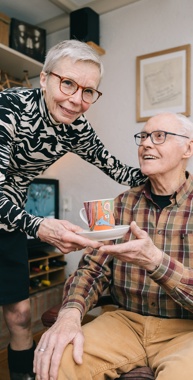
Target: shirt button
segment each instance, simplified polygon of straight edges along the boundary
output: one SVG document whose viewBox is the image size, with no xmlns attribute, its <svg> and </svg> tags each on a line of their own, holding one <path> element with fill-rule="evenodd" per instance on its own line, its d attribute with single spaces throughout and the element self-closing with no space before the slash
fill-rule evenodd
<svg viewBox="0 0 193 380">
<path fill-rule="evenodd" d="M 158 230 L 158 234 L 161 235 L 162 234 L 162 230 Z"/>
</svg>

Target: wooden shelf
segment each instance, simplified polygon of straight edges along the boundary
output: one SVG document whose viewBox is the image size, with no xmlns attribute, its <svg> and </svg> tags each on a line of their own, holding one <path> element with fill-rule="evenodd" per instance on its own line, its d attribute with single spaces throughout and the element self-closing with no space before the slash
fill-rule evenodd
<svg viewBox="0 0 193 380">
<path fill-rule="evenodd" d="M 35 286 L 31 283 L 30 290 L 30 295 L 58 285 L 64 283 L 65 279 L 65 265 L 58 266 L 54 266 L 50 265 L 53 258 L 57 260 L 57 258 L 60 262 L 64 262 L 64 254 L 60 252 L 51 251 L 44 255 L 44 253 L 39 257 L 27 260 L 29 264 L 30 282 L 37 279 L 39 283 L 39 285 Z M 42 279 L 43 280 L 48 281 L 49 285 L 48 286 L 41 284 Z M 48 269 L 47 270 L 41 269 L 40 271 L 39 266 L 43 265 L 43 267 L 48 267 Z M 33 269 L 34 267 L 39 270 L 37 272 Z"/>
<path fill-rule="evenodd" d="M 24 76 L 24 72 L 27 71 L 28 73 L 29 78 L 33 78 L 39 76 L 43 66 L 43 64 L 13 49 L 6 46 L 7 45 L 0 44 L 0 69 L 5 72 L 11 76 L 18 79 L 23 80 Z"/>
<path fill-rule="evenodd" d="M 43 64 L 7 46 L 0 43 L 0 70 L 4 71 L 5 72 L 9 75 L 22 81 L 24 79 L 24 75 L 27 70 L 28 73 L 28 77 L 31 78 L 38 77 L 43 67 Z M 88 42 L 88 46 L 89 45 L 96 50 L 99 55 L 103 55 L 105 54 L 105 50 L 91 41 Z"/>
</svg>

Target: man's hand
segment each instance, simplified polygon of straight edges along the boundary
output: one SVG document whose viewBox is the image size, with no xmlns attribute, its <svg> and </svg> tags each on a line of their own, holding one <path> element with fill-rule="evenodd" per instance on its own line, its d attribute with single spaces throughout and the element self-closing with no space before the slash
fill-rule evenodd
<svg viewBox="0 0 193 380">
<path fill-rule="evenodd" d="M 109 254 L 114 256 L 118 259 L 125 262 L 132 263 L 149 271 L 154 271 L 156 267 L 157 267 L 161 264 L 162 260 L 163 253 L 156 247 L 147 233 L 139 228 L 135 222 L 132 222 L 130 226 L 131 231 L 136 238 L 135 240 L 131 240 L 122 244 L 110 245 L 105 245 L 100 248 L 98 252 Z"/>
<path fill-rule="evenodd" d="M 80 310 L 73 308 L 63 309 L 60 313 L 57 320 L 52 327 L 47 330 L 42 336 L 35 351 L 34 364 L 34 369 L 33 369 L 36 374 L 36 380 L 56 380 L 57 378 L 58 370 L 62 355 L 64 350 L 68 344 L 73 344 L 73 356 L 74 360 L 77 364 L 81 364 L 82 361 L 84 338 L 81 327 L 80 314 Z"/>
<path fill-rule="evenodd" d="M 83 237 L 77 234 L 77 232 L 81 232 L 82 228 L 69 222 L 65 220 L 49 219 L 44 219 L 41 223 L 38 230 L 38 236 L 41 240 L 50 244 L 57 248 L 65 254 L 69 253 L 69 252 L 82 249 L 88 246 L 94 248 L 98 248 L 103 245 L 101 242 L 93 241 L 89 239 Z"/>
</svg>

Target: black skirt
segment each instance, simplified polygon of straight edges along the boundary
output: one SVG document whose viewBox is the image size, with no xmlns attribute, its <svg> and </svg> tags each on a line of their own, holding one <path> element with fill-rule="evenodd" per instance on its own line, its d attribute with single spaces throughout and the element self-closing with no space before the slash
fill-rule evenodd
<svg viewBox="0 0 193 380">
<path fill-rule="evenodd" d="M 27 243 L 27 239 L 26 234 L 20 231 L 8 232 L 0 230 L 0 305 L 12 304 L 23 300 L 29 298 L 29 275 L 28 260 Z"/>
</svg>

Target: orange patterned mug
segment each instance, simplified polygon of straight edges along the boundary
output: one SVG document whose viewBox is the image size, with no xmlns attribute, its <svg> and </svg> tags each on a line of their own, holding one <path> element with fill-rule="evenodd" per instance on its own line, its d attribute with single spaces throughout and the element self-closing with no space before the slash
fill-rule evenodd
<svg viewBox="0 0 193 380">
<path fill-rule="evenodd" d="M 90 230 L 93 231 L 105 230 L 113 228 L 115 226 L 114 209 L 114 201 L 113 197 L 108 199 L 104 199 L 87 201 L 84 202 L 84 208 L 81 208 L 80 212 L 80 216 L 83 221 L 88 225 Z"/>
</svg>

